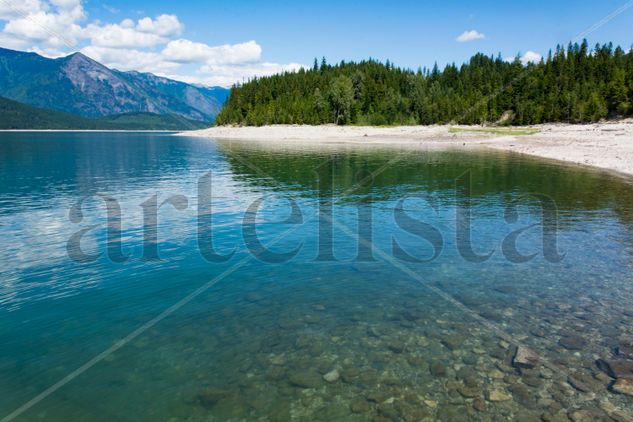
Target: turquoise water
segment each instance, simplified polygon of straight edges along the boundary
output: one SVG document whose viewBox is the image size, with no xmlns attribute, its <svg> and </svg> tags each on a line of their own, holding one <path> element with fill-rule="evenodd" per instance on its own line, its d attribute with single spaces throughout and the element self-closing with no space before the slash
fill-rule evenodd
<svg viewBox="0 0 633 422">
<path fill-rule="evenodd" d="M 0 139 L 0 417 L 16 416 L 16 420 L 174 421 L 223 420 L 527 420 L 555 417 L 624 418 L 633 413 L 633 397 L 611 391 L 612 378 L 596 367 L 595 359 L 624 360 L 616 351 L 622 335 L 633 335 L 633 183 L 612 175 L 509 154 L 470 150 L 442 151 L 389 147 L 330 146 L 317 148 L 237 142 L 221 142 L 163 134 L 61 133 L 4 133 Z M 518 369 L 511 364 L 515 345 L 530 347 L 541 356 L 533 369 Z M 480 260 L 466 253 L 457 217 L 470 202 L 472 251 Z M 539 198 L 549 198 L 557 207 L 557 219 L 542 224 Z M 108 218 L 104 202 L 96 193 L 112 198 L 120 208 L 120 218 Z M 200 200 L 201 178 L 210 173 L 211 206 Z M 504 238 L 535 223 L 516 238 L 516 254 L 509 253 Z M 142 212 L 151 213 L 154 194 L 160 207 L 155 228 Z M 397 224 L 394 208 L 415 220 Z M 71 241 L 84 228 L 80 249 Z M 462 182 L 470 174 L 470 196 Z"/>
</svg>

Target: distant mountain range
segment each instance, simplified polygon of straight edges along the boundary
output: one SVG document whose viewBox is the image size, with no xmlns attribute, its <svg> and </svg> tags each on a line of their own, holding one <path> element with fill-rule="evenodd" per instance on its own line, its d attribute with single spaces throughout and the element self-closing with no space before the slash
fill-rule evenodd
<svg viewBox="0 0 633 422">
<path fill-rule="evenodd" d="M 219 112 L 229 93 L 228 89 L 218 87 L 208 88 L 196 86 L 172 80 L 147 73 L 118 71 L 107 67 L 79 53 L 56 59 L 49 59 L 34 53 L 16 51 L 0 48 L 0 96 L 35 107 L 60 111 L 87 118 L 101 118 L 107 116 L 135 113 L 150 113 L 156 115 L 181 116 L 187 121 L 212 122 Z"/>
<path fill-rule="evenodd" d="M 4 98 L 0 97 L 0 129 L 30 129 L 75 130 L 146 130 L 146 129 L 171 131 L 200 129 L 208 126 L 208 123 L 187 119 L 181 116 L 173 115 L 163 115 L 145 112 L 121 114 L 95 118 L 88 118 L 54 110 L 37 108 Z"/>
</svg>

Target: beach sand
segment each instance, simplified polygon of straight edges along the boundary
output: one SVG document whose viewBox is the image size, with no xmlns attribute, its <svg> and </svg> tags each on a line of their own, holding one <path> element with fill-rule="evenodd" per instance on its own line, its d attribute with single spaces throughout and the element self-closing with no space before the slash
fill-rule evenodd
<svg viewBox="0 0 633 422">
<path fill-rule="evenodd" d="M 311 145 L 320 144 L 355 144 L 404 145 L 447 148 L 477 147 L 508 151 L 610 170 L 622 174 L 633 176 L 633 121 L 623 121 L 582 125 L 550 124 L 531 126 L 527 128 L 486 128 L 470 126 L 421 126 L 375 127 L 325 125 L 321 126 L 279 125 L 256 127 L 245 127 L 223 126 L 194 131 L 184 132 L 179 135 L 207 137 L 222 140 L 249 140 L 262 142 L 306 143 Z M 513 131 L 522 131 L 527 129 L 539 132 L 528 135 L 509 133 Z"/>
</svg>

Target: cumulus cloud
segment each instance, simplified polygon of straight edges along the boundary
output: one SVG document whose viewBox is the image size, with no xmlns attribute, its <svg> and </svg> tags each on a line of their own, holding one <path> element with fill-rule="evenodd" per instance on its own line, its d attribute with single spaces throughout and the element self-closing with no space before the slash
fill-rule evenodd
<svg viewBox="0 0 633 422">
<path fill-rule="evenodd" d="M 43 11 L 43 4 L 38 0 L 22 0 L 20 5 L 15 4 L 14 2 L 4 1 L 0 1 L 0 20 L 6 20 L 13 19 L 21 17 L 28 13 L 34 13 L 38 12 Z"/>
<path fill-rule="evenodd" d="M 229 86 L 236 82 L 242 82 L 257 76 L 267 76 L 283 72 L 294 72 L 307 67 L 303 64 L 297 63 L 280 64 L 263 62 L 264 63 L 254 63 L 235 66 L 227 65 L 205 65 L 200 68 L 197 75 L 192 77 L 188 78 L 187 82 L 205 85 L 210 85 Z"/>
<path fill-rule="evenodd" d="M 255 62 L 260 60 L 262 51 L 261 47 L 254 41 L 249 41 L 244 43 L 231 45 L 211 46 L 202 43 L 198 43 L 183 39 L 178 39 L 168 43 L 162 53 L 164 57 L 170 60 L 181 63 L 204 62 L 208 64 L 237 64 Z"/>
<path fill-rule="evenodd" d="M 171 62 L 163 59 L 161 54 L 149 51 L 145 51 L 134 49 L 124 49 L 90 45 L 81 49 L 82 53 L 91 58 L 112 68 L 126 71 L 135 70 L 141 72 L 147 72 L 159 74 L 164 74 L 167 72 L 172 72 L 180 67 L 180 63 Z"/>
<path fill-rule="evenodd" d="M 456 39 L 456 41 L 461 42 L 468 42 L 478 40 L 485 39 L 485 35 L 475 30 L 469 30 L 471 31 L 466 31 L 459 35 Z"/>
<path fill-rule="evenodd" d="M 516 57 L 507 57 L 505 61 L 512 62 L 518 57 L 518 58 L 521 62 L 523 65 L 527 65 L 529 63 L 534 63 L 538 62 L 542 59 L 542 55 L 536 52 L 532 51 L 527 51 L 525 54 L 521 55 L 520 54 Z"/>
<path fill-rule="evenodd" d="M 182 32 L 183 28 L 182 24 L 175 15 L 171 15 L 163 14 L 154 19 L 147 17 L 140 19 L 136 25 L 136 29 L 141 32 L 159 35 L 165 37 L 170 37 L 179 36 Z"/>
<path fill-rule="evenodd" d="M 542 55 L 533 51 L 527 51 L 521 58 L 522 63 L 526 64 L 530 62 L 538 62 L 542 59 Z"/>
<path fill-rule="evenodd" d="M 80 2 L 73 0 L 51 0 L 51 4 L 40 1 L 26 0 L 33 9 L 24 9 L 14 5 L 9 7 L 7 2 L 0 3 L 5 8 L 0 14 L 7 22 L 4 27 L 3 34 L 18 40 L 35 43 L 40 46 L 45 45 L 59 47 L 63 45 L 70 47 L 76 44 L 81 35 L 82 29 L 78 22 L 85 18 L 85 12 Z"/>
<path fill-rule="evenodd" d="M 296 63 L 282 64 L 262 62 L 262 47 L 254 40 L 233 44 L 211 45 L 182 38 L 184 26 L 176 15 L 164 14 L 154 17 L 145 17 L 135 20 L 127 18 L 117 22 L 89 21 L 81 0 L 21 0 L 20 5 L 0 0 L 0 21 L 6 21 L 0 35 L 0 47 L 33 51 L 48 57 L 58 57 L 78 51 L 110 67 L 122 70 L 135 70 L 154 73 L 193 83 L 228 86 L 243 79 L 300 69 L 303 65 Z"/>
</svg>

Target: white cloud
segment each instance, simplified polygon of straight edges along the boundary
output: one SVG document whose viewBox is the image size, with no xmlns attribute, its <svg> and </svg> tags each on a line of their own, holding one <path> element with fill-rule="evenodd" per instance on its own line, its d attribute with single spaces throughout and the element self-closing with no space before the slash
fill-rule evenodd
<svg viewBox="0 0 633 422">
<path fill-rule="evenodd" d="M 525 54 L 517 56 L 523 65 L 525 65 L 529 63 L 534 63 L 538 62 L 542 59 L 542 55 L 536 52 L 532 51 L 527 51 Z M 517 58 L 515 57 L 508 57 L 507 56 L 506 61 L 511 62 L 512 62 Z"/>
<path fill-rule="evenodd" d="M 138 31 L 133 27 L 129 27 L 125 20 L 119 24 L 109 24 L 102 26 L 91 24 L 85 29 L 85 35 L 91 39 L 91 45 L 106 47 L 135 48 L 143 48 L 155 46 L 165 42 L 164 38 L 156 34 L 146 33 Z"/>
<path fill-rule="evenodd" d="M 154 20 L 148 17 L 145 17 L 139 20 L 136 27 L 137 31 L 154 34 L 165 37 L 170 37 L 179 36 L 182 32 L 184 28 L 183 24 L 178 19 L 176 15 L 170 15 L 164 14 L 159 16 Z"/>
<path fill-rule="evenodd" d="M 521 55 L 521 60 L 523 64 L 526 64 L 530 62 L 538 62 L 542 59 L 542 55 L 533 51 L 527 51 L 522 57 Z"/>
<path fill-rule="evenodd" d="M 98 46 L 88 46 L 81 49 L 82 53 L 91 58 L 109 67 L 125 71 L 134 70 L 159 74 L 163 74 L 166 72 L 172 72 L 180 67 L 180 63 L 165 61 L 159 53 L 144 51 L 133 49 L 123 49 Z"/>
<path fill-rule="evenodd" d="M 17 16 L 2 18 L 7 21 L 2 33 L 15 39 L 59 47 L 63 45 L 70 47 L 76 44 L 82 30 L 78 22 L 85 18 L 85 13 L 81 4 L 74 0 L 54 0 L 51 4 L 39 2 L 32 2 L 33 9 L 28 11 L 16 8 L 11 9 Z"/>
<path fill-rule="evenodd" d="M 136 24 L 130 19 L 126 19 L 117 24 L 109 24 L 103 25 L 92 23 L 85 28 L 85 36 L 90 38 L 92 45 L 105 47 L 124 48 L 144 48 L 151 47 L 168 42 L 170 36 L 179 36 L 183 29 L 183 26 L 175 15 L 161 15 L 154 19 L 146 17 L 138 20 Z"/>
<path fill-rule="evenodd" d="M 476 40 L 485 39 L 485 35 L 475 30 L 469 30 L 471 31 L 466 31 L 459 35 L 456 39 L 456 41 L 461 42 L 468 42 Z"/>
<path fill-rule="evenodd" d="M 24 16 L 29 13 L 35 13 L 44 10 L 44 4 L 39 1 L 41 0 L 22 0 L 18 6 L 15 2 L 5 1 L 0 1 L 0 19 L 5 20 L 13 19 Z"/>
<path fill-rule="evenodd" d="M 261 57 L 262 49 L 255 41 L 249 41 L 241 44 L 214 46 L 214 47 L 201 43 L 194 42 L 184 39 L 178 39 L 168 43 L 162 53 L 164 57 L 173 61 L 182 63 L 201 62 L 209 64 L 239 64 L 259 61 Z"/>
<path fill-rule="evenodd" d="M 176 15 L 162 14 L 154 18 L 143 16 L 136 20 L 126 18 L 117 23 L 94 21 L 86 22 L 87 17 L 81 0 L 21 0 L 19 4 L 0 0 L 0 21 L 6 21 L 0 35 L 0 47 L 32 51 L 48 57 L 58 57 L 78 51 L 110 67 L 122 70 L 135 70 L 154 73 L 191 83 L 228 86 L 243 79 L 272 74 L 282 71 L 294 71 L 304 66 L 297 63 L 282 64 L 262 62 L 262 47 L 254 40 L 239 43 L 214 46 L 181 38 L 184 27 Z"/>
<path fill-rule="evenodd" d="M 267 76 L 283 72 L 295 72 L 302 68 L 307 68 L 307 66 L 299 63 L 280 64 L 264 62 L 233 66 L 234 65 L 205 65 L 200 68 L 197 75 L 186 79 L 179 78 L 178 76 L 172 76 L 176 79 L 182 80 L 186 82 L 208 85 L 230 86 L 236 82 L 241 82 L 257 76 Z"/>
</svg>

